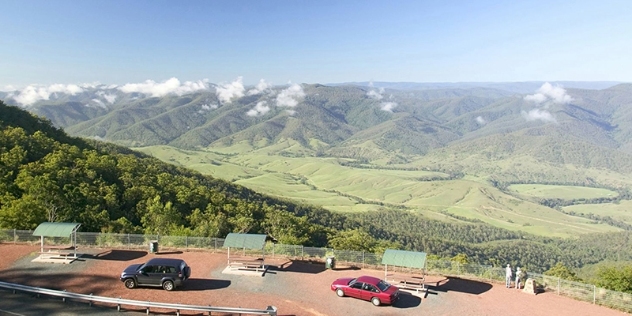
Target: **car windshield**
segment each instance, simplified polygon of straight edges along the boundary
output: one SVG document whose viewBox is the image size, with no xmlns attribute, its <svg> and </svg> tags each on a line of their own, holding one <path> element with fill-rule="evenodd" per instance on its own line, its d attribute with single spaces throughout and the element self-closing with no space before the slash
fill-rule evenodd
<svg viewBox="0 0 632 316">
<path fill-rule="evenodd" d="M 382 280 L 381 280 L 377 283 L 377 287 L 383 292 L 387 290 L 391 285 L 388 283 Z"/>
<path fill-rule="evenodd" d="M 355 278 L 351 280 L 348 284 L 350 286 L 355 283 L 356 283 L 357 279 L 358 278 Z"/>
</svg>

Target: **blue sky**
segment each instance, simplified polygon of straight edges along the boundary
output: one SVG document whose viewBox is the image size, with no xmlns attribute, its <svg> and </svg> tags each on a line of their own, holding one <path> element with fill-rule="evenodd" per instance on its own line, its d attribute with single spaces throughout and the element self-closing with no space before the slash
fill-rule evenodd
<svg viewBox="0 0 632 316">
<path fill-rule="evenodd" d="M 18 1 L 0 0 L 0 88 L 10 85 L 89 83 L 124 84 L 148 80 L 163 81 L 176 76 L 180 81 L 207 79 L 214 83 L 230 82 L 241 76 L 245 84 L 256 84 L 261 78 L 273 84 L 300 83 L 328 83 L 358 81 L 437 82 L 568 81 L 617 81 L 632 82 L 632 1 L 449 1 L 193 1 L 62 1 Z"/>
</svg>

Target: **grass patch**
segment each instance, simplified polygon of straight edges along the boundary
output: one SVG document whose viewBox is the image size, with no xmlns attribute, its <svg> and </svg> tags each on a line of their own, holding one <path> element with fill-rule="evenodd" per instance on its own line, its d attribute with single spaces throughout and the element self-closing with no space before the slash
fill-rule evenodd
<svg viewBox="0 0 632 316">
<path fill-rule="evenodd" d="M 508 187 L 508 189 L 522 195 L 544 198 L 558 198 L 568 200 L 578 199 L 607 198 L 617 197 L 618 193 L 608 189 L 577 186 L 551 185 L 532 184 L 516 184 Z"/>
</svg>

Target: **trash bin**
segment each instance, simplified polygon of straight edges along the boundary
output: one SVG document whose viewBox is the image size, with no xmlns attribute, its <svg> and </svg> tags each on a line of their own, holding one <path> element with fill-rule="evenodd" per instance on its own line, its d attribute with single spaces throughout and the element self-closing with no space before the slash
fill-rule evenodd
<svg viewBox="0 0 632 316">
<path fill-rule="evenodd" d="M 158 241 L 156 240 L 151 240 L 149 244 L 149 249 L 150 253 L 158 253 Z"/>
<path fill-rule="evenodd" d="M 330 256 L 326 258 L 326 262 L 325 263 L 326 269 L 335 269 L 335 257 L 331 256 Z"/>
</svg>

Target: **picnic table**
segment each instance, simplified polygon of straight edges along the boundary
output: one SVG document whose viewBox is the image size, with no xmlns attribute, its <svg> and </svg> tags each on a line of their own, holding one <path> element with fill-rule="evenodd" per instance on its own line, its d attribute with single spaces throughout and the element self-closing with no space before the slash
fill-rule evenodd
<svg viewBox="0 0 632 316">
<path fill-rule="evenodd" d="M 45 245 L 41 248 L 40 255 L 43 255 L 53 257 L 66 257 L 72 255 L 76 255 L 76 247 L 72 246 Z"/>
<path fill-rule="evenodd" d="M 228 266 L 232 269 L 239 269 L 252 270 L 257 271 L 265 269 L 264 262 L 263 258 L 245 257 L 231 257 L 228 262 Z"/>
<path fill-rule="evenodd" d="M 404 289 L 410 289 L 414 290 L 419 294 L 419 290 L 426 291 L 425 282 L 425 276 L 423 275 L 408 274 L 396 273 L 387 274 L 385 280 L 390 283 Z"/>
</svg>

